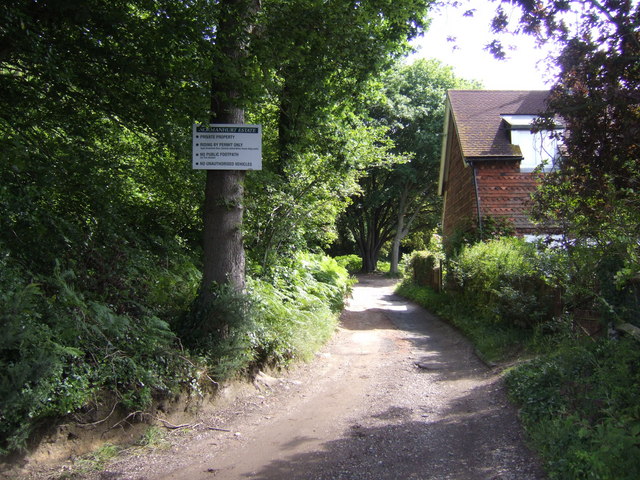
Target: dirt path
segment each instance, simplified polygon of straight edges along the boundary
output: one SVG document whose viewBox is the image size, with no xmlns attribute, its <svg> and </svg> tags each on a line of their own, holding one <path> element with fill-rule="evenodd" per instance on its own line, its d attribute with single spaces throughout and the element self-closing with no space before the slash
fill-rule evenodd
<svg viewBox="0 0 640 480">
<path fill-rule="evenodd" d="M 468 343 L 457 332 L 428 313 L 393 294 L 393 282 L 377 277 L 362 277 L 343 316 L 340 331 L 311 364 L 300 366 L 279 379 L 264 377 L 261 391 L 256 391 L 210 417 L 201 419 L 202 427 L 188 434 L 175 432 L 171 447 L 147 455 L 122 458 L 110 464 L 106 470 L 86 478 L 132 480 L 215 479 L 305 480 L 366 479 L 498 479 L 529 480 L 546 478 L 535 459 L 525 447 L 514 409 L 508 405 L 498 376 L 479 361 Z M 205 430 L 209 424 L 229 431 Z"/>
</svg>

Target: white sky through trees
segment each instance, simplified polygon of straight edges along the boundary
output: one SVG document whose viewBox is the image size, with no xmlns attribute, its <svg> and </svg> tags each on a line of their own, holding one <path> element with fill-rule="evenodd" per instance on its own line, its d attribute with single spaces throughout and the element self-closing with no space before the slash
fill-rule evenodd
<svg viewBox="0 0 640 480">
<path fill-rule="evenodd" d="M 409 61 L 419 58 L 435 58 L 453 67 L 456 75 L 465 79 L 480 80 L 486 89 L 547 89 L 553 84 L 548 80 L 553 76 L 547 71 L 550 63 L 545 59 L 550 47 L 544 49 L 536 48 L 534 39 L 526 34 L 497 36 L 491 32 L 490 23 L 495 12 L 496 4 L 485 0 L 468 0 L 458 7 L 445 6 L 431 13 L 433 18 L 429 31 L 422 37 L 414 40 L 413 45 L 419 51 L 409 57 Z M 496 38 L 502 40 L 507 56 L 507 60 L 497 60 L 483 47 Z M 515 9 L 512 13 L 512 20 L 515 25 L 520 13 Z M 475 8 L 473 16 L 465 16 L 464 12 Z"/>
</svg>

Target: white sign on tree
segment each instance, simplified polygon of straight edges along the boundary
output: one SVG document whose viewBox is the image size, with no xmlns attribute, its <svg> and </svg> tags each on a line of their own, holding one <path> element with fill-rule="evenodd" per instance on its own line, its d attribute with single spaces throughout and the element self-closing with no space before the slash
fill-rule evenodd
<svg viewBox="0 0 640 480">
<path fill-rule="evenodd" d="M 261 125 L 213 124 L 208 126 L 193 124 L 193 154 L 192 161 L 193 169 L 212 170 L 262 170 L 262 130 Z"/>
</svg>

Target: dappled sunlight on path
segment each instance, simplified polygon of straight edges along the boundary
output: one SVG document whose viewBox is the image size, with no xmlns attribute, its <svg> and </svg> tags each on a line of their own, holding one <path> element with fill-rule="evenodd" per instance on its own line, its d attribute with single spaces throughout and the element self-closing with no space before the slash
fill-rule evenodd
<svg viewBox="0 0 640 480">
<path fill-rule="evenodd" d="M 263 389 L 243 404 L 232 406 L 227 415 L 217 417 L 225 431 L 203 433 L 196 438 L 173 446 L 171 452 L 157 455 L 153 466 L 138 471 L 140 476 L 130 475 L 131 465 L 115 466 L 101 478 L 143 480 L 214 479 L 307 480 L 400 480 L 404 479 L 507 480 L 537 480 L 545 478 L 536 460 L 525 446 L 514 409 L 507 403 L 499 375 L 489 369 L 474 355 L 472 347 L 457 331 L 422 309 L 393 294 L 394 281 L 379 277 L 361 277 L 341 318 L 341 324 L 335 337 L 318 355 L 314 362 L 294 369 L 268 389 Z"/>
</svg>

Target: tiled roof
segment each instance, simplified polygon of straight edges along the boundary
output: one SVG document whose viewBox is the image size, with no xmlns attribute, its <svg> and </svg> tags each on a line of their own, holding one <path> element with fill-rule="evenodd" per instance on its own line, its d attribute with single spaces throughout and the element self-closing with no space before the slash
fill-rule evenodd
<svg viewBox="0 0 640 480">
<path fill-rule="evenodd" d="M 451 107 L 451 111 L 459 136 L 464 157 L 513 157 L 521 157 L 520 149 L 510 143 L 507 127 L 500 115 L 512 114 L 521 115 L 536 115 L 544 113 L 548 91 L 487 90 L 449 90 L 448 95 Z"/>
</svg>

